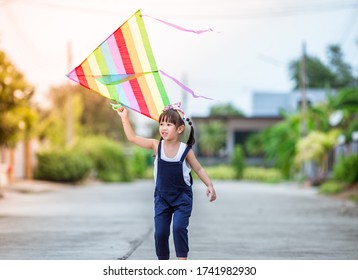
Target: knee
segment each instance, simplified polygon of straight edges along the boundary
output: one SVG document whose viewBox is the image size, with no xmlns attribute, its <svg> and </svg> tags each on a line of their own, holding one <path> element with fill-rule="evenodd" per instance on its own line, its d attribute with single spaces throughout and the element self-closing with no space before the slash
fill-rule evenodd
<svg viewBox="0 0 358 280">
<path fill-rule="evenodd" d="M 161 228 L 157 228 L 154 235 L 155 236 L 155 240 L 167 240 L 169 238 L 170 232 L 168 230 Z"/>
</svg>

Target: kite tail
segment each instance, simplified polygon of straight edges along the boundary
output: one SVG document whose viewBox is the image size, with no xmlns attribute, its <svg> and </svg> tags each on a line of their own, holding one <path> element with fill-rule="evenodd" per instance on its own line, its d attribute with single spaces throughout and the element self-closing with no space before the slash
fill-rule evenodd
<svg viewBox="0 0 358 280">
<path fill-rule="evenodd" d="M 202 30 L 197 30 L 187 29 L 185 28 L 174 24 L 157 18 L 147 15 L 141 15 L 158 21 L 172 27 L 181 31 L 194 33 L 197 34 L 201 34 L 210 31 L 215 32 L 211 28 Z"/>
<path fill-rule="evenodd" d="M 161 70 L 159 70 L 159 72 L 168 78 L 169 78 L 173 81 L 183 89 L 189 93 L 195 98 L 202 98 L 210 100 L 215 100 L 213 99 L 205 96 L 197 95 L 195 94 L 193 90 L 192 90 L 175 78 L 173 77 Z"/>
</svg>

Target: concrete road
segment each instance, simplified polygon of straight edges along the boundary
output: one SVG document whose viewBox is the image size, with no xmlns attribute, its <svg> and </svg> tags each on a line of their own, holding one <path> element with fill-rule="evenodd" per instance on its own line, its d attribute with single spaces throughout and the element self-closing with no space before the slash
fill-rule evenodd
<svg viewBox="0 0 358 280">
<path fill-rule="evenodd" d="M 194 191 L 194 208 L 189 228 L 190 240 L 189 259 L 245 259 L 249 260 L 264 259 L 324 259 L 358 259 L 358 206 L 348 202 L 318 195 L 315 189 L 303 188 L 290 184 L 273 185 L 247 182 L 216 182 L 215 186 L 218 194 L 217 202 L 209 203 L 204 192 L 205 187 L 199 182 L 195 182 Z M 39 259 L 75 260 L 128 259 L 155 259 L 153 235 L 153 188 L 152 181 L 138 181 L 134 183 L 118 184 L 92 184 L 87 186 L 65 187 L 31 184 L 20 186 L 28 194 L 6 190 L 4 199 L 0 199 L 0 259 L 18 260 Z M 174 249 L 171 257 L 175 259 Z"/>
</svg>

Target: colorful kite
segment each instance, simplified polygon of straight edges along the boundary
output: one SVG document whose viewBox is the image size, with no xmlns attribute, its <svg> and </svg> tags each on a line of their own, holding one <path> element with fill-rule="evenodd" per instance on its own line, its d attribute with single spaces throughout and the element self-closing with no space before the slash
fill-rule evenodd
<svg viewBox="0 0 358 280">
<path fill-rule="evenodd" d="M 141 12 L 139 10 L 124 23 L 102 43 L 78 66 L 73 69 L 67 76 L 72 80 L 87 88 L 123 105 L 157 121 L 164 107 L 171 103 L 162 81 L 160 74 L 170 78 L 183 88 L 189 92 L 195 97 L 204 97 L 196 95 L 188 88 L 175 79 L 164 72 L 158 69 L 148 37 Z M 159 20 L 174 27 L 185 31 L 198 33 L 199 34 L 208 30 L 199 31 L 187 30 Z"/>
</svg>

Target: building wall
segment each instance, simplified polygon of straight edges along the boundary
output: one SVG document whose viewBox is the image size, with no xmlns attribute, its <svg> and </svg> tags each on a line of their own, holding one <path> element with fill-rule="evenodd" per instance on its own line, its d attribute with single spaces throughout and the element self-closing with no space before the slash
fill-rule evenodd
<svg viewBox="0 0 358 280">
<path fill-rule="evenodd" d="M 283 109 L 288 112 L 292 112 L 294 104 L 290 101 L 290 97 L 288 93 L 281 93 L 259 92 L 253 92 L 252 109 L 252 116 L 278 116 L 281 109 Z"/>
<path fill-rule="evenodd" d="M 258 132 L 264 129 L 272 126 L 283 119 L 280 117 L 206 117 L 208 118 L 200 117 L 193 117 L 192 119 L 195 126 L 200 126 L 200 124 L 207 124 L 213 121 L 219 121 L 223 122 L 226 126 L 227 135 L 226 138 L 226 150 L 225 152 L 226 156 L 230 156 L 233 153 L 235 145 L 240 143 L 235 142 L 235 135 L 242 133 L 253 133 Z"/>
<path fill-rule="evenodd" d="M 292 92 L 281 93 L 269 92 L 253 92 L 252 99 L 252 116 L 279 116 L 280 111 L 282 109 L 288 113 L 292 113 L 298 110 L 302 99 L 302 93 L 299 91 L 294 91 Z M 306 94 L 307 102 L 311 104 L 317 104 L 326 101 L 327 97 L 326 98 L 327 92 L 325 89 L 307 89 Z M 330 94 L 335 94 L 334 90 Z"/>
</svg>

